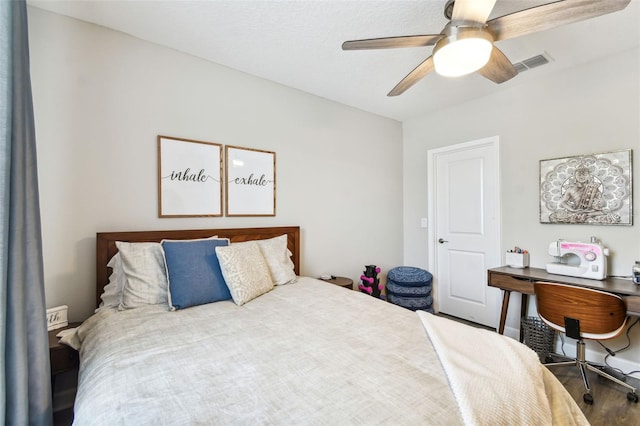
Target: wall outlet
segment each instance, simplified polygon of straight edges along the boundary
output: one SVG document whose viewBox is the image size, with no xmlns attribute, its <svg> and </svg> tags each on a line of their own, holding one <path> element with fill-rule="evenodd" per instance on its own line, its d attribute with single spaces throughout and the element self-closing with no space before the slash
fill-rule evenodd
<svg viewBox="0 0 640 426">
<path fill-rule="evenodd" d="M 428 228 L 428 218 L 421 218 L 420 224 L 421 222 L 421 228 Z"/>
<path fill-rule="evenodd" d="M 66 327 L 68 324 L 67 316 L 68 308 L 67 304 L 62 306 L 51 308 L 46 311 L 48 331 L 54 330 L 59 328 Z"/>
</svg>

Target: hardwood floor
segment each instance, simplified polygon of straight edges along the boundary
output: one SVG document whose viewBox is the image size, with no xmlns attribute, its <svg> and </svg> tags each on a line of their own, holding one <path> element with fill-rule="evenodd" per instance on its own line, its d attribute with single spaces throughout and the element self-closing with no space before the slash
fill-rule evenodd
<svg viewBox="0 0 640 426">
<path fill-rule="evenodd" d="M 594 400 L 593 405 L 584 404 L 583 397 L 585 391 L 581 376 L 577 367 L 551 367 L 550 369 L 572 396 L 592 426 L 640 426 L 640 403 L 634 403 L 627 400 L 628 389 L 590 372 L 587 376 L 591 387 Z M 494 329 L 445 314 L 440 313 L 437 315 L 476 327 L 494 331 Z M 640 379 L 631 378 L 626 379 L 628 383 L 635 387 L 640 395 Z"/>
<path fill-rule="evenodd" d="M 640 426 L 640 403 L 634 403 L 627 400 L 627 389 L 606 379 L 600 378 L 597 374 L 589 372 L 588 377 L 594 400 L 593 406 L 583 402 L 584 386 L 578 369 L 569 367 L 551 367 L 549 368 L 565 387 L 572 396 L 589 421 L 594 426 Z M 640 390 L 640 380 L 628 377 L 627 382 Z"/>
</svg>

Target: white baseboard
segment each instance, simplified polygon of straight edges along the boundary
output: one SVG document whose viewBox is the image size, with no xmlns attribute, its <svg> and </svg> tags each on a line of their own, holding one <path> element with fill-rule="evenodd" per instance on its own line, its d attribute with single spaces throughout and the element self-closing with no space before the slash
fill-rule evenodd
<svg viewBox="0 0 640 426">
<path fill-rule="evenodd" d="M 505 327 L 504 332 L 503 334 L 508 337 L 512 338 L 516 340 L 519 340 L 520 336 L 520 330 L 517 328 L 506 326 Z"/>
<path fill-rule="evenodd" d="M 628 372 L 640 370 L 640 364 L 636 362 L 617 356 L 614 357 L 610 356 L 607 359 L 608 365 L 621 370 L 626 373 Z M 586 360 L 596 363 L 605 364 L 604 360 L 607 353 L 604 349 L 596 348 L 589 348 L 587 347 L 585 351 L 585 356 Z M 575 357 L 576 353 L 576 348 L 575 341 L 571 340 L 567 341 L 565 337 L 564 351 L 568 357 Z M 562 355 L 560 338 L 558 340 L 556 346 L 556 353 Z M 630 376 L 639 379 L 640 379 L 640 372 L 636 372 Z"/>
<path fill-rule="evenodd" d="M 619 369 L 626 373 L 628 372 L 640 370 L 640 363 L 623 358 L 619 356 L 613 357 L 609 356 L 607 360 L 609 365 Z M 585 355 L 586 359 L 593 362 L 604 364 L 604 359 L 607 354 L 604 350 L 600 350 L 596 347 L 595 349 L 591 348 L 586 348 Z M 564 350 L 567 357 L 575 357 L 576 353 L 575 340 L 565 338 Z M 519 341 L 519 329 L 517 328 L 505 326 L 504 335 L 512 338 Z M 562 343 L 558 337 L 555 352 L 560 355 L 562 355 L 561 345 Z M 630 376 L 639 379 L 640 379 L 640 373 L 636 372 Z"/>
</svg>

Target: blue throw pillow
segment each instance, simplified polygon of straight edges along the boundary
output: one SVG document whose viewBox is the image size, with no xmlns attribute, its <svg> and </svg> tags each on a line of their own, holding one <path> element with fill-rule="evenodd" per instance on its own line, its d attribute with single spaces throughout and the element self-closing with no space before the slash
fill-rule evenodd
<svg viewBox="0 0 640 426">
<path fill-rule="evenodd" d="M 205 240 L 172 241 L 166 240 L 161 243 L 164 251 L 169 285 L 169 303 L 172 309 L 182 309 L 193 306 L 231 299 L 231 295 L 222 274 L 215 250 L 215 246 L 229 246 L 229 239 L 203 239 Z"/>
</svg>

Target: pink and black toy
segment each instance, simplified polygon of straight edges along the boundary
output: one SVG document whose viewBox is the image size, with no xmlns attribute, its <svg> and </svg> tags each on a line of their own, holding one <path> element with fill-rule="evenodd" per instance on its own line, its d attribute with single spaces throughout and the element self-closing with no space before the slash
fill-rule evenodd
<svg viewBox="0 0 640 426">
<path fill-rule="evenodd" d="M 380 273 L 381 269 L 375 265 L 366 265 L 362 276 L 361 274 L 360 278 L 362 282 L 358 287 L 360 291 L 368 294 L 372 296 L 377 298 L 381 298 L 381 293 L 383 286 L 379 281 L 378 274 Z"/>
</svg>

